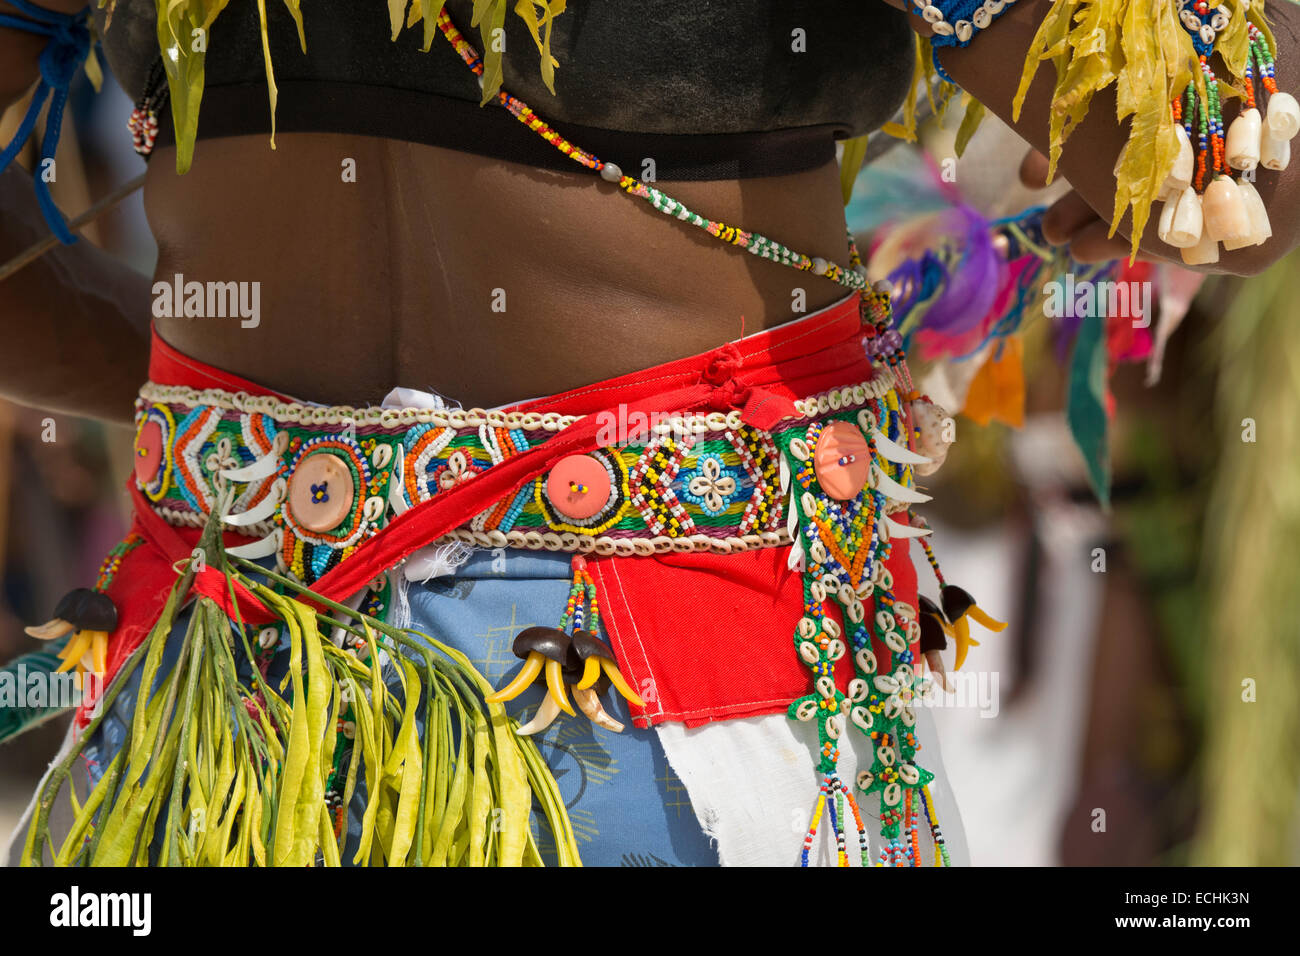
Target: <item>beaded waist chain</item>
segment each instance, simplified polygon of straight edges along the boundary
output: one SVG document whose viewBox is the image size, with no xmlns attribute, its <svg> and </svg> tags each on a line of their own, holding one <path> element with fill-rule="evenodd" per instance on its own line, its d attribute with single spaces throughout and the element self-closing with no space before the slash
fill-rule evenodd
<svg viewBox="0 0 1300 956">
<path fill-rule="evenodd" d="M 279 563 L 307 583 L 318 579 L 399 514 L 563 433 L 580 418 L 553 413 L 305 406 L 271 397 L 148 383 L 137 401 L 135 482 L 157 513 L 174 526 L 202 526 L 228 486 L 233 492 L 226 524 L 258 540 L 229 550 L 246 557 L 278 556 Z M 777 440 L 788 432 L 802 434 L 828 414 L 850 418 L 905 446 L 906 426 L 891 370 L 881 367 L 871 379 L 796 400 L 795 413 L 768 431 L 743 423 L 739 411 L 668 415 L 649 421 L 634 414 L 608 414 L 607 437 L 594 452 L 565 457 L 547 472 L 526 481 L 440 538 L 488 548 L 504 547 L 624 556 L 702 550 L 722 553 L 791 543 Z M 910 484 L 907 465 L 889 465 L 889 480 Z"/>
</svg>

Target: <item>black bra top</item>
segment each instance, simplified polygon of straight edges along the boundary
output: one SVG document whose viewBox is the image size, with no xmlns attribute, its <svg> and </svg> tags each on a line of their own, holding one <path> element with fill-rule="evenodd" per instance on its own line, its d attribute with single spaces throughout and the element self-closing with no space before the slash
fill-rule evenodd
<svg viewBox="0 0 1300 956">
<path fill-rule="evenodd" d="M 523 22 L 511 12 L 505 22 L 504 89 L 518 96 L 573 143 L 639 176 L 647 159 L 653 160 L 657 180 L 733 179 L 795 172 L 818 167 L 834 158 L 834 140 L 871 131 L 890 118 L 904 99 L 912 76 L 913 38 L 903 13 L 876 1 L 840 0 L 572 0 L 554 21 L 551 50 L 558 63 L 553 96 L 541 82 L 536 45 Z M 267 21 L 278 92 L 276 130 L 288 132 L 335 132 L 375 136 L 452 148 L 545 168 L 572 170 L 574 164 L 493 102 L 481 107 L 478 79 L 440 34 L 425 53 L 419 25 L 391 38 L 385 0 L 314 0 L 301 6 L 307 53 L 301 51 L 295 24 L 282 4 L 267 0 Z M 215 21 L 207 44 L 205 89 L 199 114 L 198 139 L 270 132 L 270 116 L 256 0 L 232 0 Z M 118 0 L 106 31 L 103 11 L 95 12 L 106 56 L 121 86 L 140 99 L 159 67 L 154 0 Z M 447 13 L 476 48 L 483 46 L 477 28 L 470 28 L 471 0 L 447 0 Z M 174 142 L 169 107 L 159 111 L 159 145 Z"/>
</svg>

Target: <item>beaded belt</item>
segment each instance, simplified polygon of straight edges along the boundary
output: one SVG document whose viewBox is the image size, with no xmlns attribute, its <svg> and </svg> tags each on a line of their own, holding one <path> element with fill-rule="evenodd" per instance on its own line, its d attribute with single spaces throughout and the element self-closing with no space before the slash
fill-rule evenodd
<svg viewBox="0 0 1300 956">
<path fill-rule="evenodd" d="M 308 582 L 316 580 L 395 515 L 558 435 L 579 417 L 529 412 L 307 406 L 263 395 L 146 383 L 137 399 L 135 481 L 158 515 L 173 525 L 200 525 L 227 494 L 227 525 L 259 540 L 231 550 L 249 558 L 277 555 L 280 564 Z M 675 415 L 651 422 L 610 420 L 608 433 L 649 435 L 624 442 L 611 440 L 589 454 L 569 456 L 441 537 L 485 548 L 514 548 L 623 556 L 703 550 L 721 553 L 790 544 L 781 461 L 775 437 L 786 432 L 805 433 L 830 416 L 852 420 L 906 446 L 905 423 L 891 370 L 878 366 L 872 380 L 831 390 L 795 402 L 795 414 L 767 432 L 742 423 L 739 412 Z M 886 464 L 887 479 L 910 485 L 907 466 Z"/>
</svg>

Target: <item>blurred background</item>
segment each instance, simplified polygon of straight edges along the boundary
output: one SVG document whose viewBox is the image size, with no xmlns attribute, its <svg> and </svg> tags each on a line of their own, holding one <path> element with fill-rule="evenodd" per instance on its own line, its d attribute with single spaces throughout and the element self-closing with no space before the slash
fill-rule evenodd
<svg viewBox="0 0 1300 956">
<path fill-rule="evenodd" d="M 1159 384 L 1148 387 L 1141 365 L 1119 365 L 1111 382 L 1113 487 L 1110 509 L 1099 506 L 1063 417 L 1066 381 L 1050 318 L 1037 317 L 1024 331 L 1024 425 L 979 425 L 959 416 L 957 442 L 930 486 L 934 544 L 948 580 L 969 590 L 989 613 L 1011 624 L 1002 634 L 983 634 L 964 667 L 992 696 L 935 708 L 944 760 L 962 815 L 973 862 L 983 865 L 1293 864 L 1300 861 L 1300 747 L 1300 634 L 1300 274 L 1295 257 L 1257 278 L 1208 280 L 1168 347 Z M 22 626 L 44 620 L 67 588 L 92 583 L 100 561 L 126 530 L 130 432 L 58 416 L 56 442 L 44 441 L 49 415 L 0 403 L 0 662 L 34 648 Z M 61 144 L 56 200 L 71 216 L 143 170 L 125 127 L 132 103 L 111 81 L 96 96 L 81 78 Z M 1015 173 L 1027 147 L 993 120 L 987 120 L 958 165 L 956 182 L 965 200 L 992 218 L 1049 200 L 1061 190 L 1031 193 L 1018 186 Z M 63 734 L 65 718 L 0 746 L 0 832 L 8 835 Z M 154 252 L 137 193 L 95 223 L 87 237 L 151 274 Z M 921 146 L 900 144 L 874 161 L 867 171 L 921 163 Z M 0 123 L 0 142 L 7 142 L 27 104 L 19 103 Z M 952 148 L 937 126 L 923 139 L 940 155 Z M 1254 422 L 1255 441 L 1242 441 L 1246 418 Z M 917 362 L 913 377 L 926 382 L 927 364 Z M 919 567 L 923 587 L 933 591 L 927 568 Z M 946 379 L 963 379 L 959 362 Z"/>
</svg>

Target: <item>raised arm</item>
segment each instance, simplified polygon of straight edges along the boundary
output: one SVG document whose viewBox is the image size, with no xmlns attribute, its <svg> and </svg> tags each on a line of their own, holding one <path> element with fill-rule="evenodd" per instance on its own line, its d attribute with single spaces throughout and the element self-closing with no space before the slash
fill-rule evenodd
<svg viewBox="0 0 1300 956">
<path fill-rule="evenodd" d="M 1050 103 L 1056 73 L 1050 61 L 1042 64 L 1031 86 L 1018 121 L 1012 120 L 1012 104 L 1027 51 L 1037 30 L 1052 5 L 1050 0 L 1019 0 L 966 47 L 941 49 L 938 61 L 954 80 L 1020 133 L 1032 145 L 1045 154 L 1048 149 Z M 1128 124 L 1116 122 L 1116 93 L 1114 84 L 1095 94 L 1085 120 L 1068 136 L 1058 169 L 1104 222 L 1110 222 L 1116 189 L 1113 167 L 1128 134 Z M 1294 166 L 1279 172 L 1262 172 L 1254 182 L 1271 219 L 1272 237 L 1260 245 L 1220 253 L 1219 261 L 1205 270 L 1254 275 L 1300 245 L 1300 179 Z M 1280 88 L 1300 91 L 1300 12 L 1291 1 L 1273 0 L 1265 10 L 1277 41 L 1277 77 Z M 1156 204 L 1142 236 L 1142 254 L 1182 262 L 1179 251 L 1156 238 L 1156 222 L 1160 207 Z M 928 25 L 913 12 L 910 0 L 888 0 L 894 5 L 909 11 L 909 21 L 918 32 L 928 33 Z M 1239 107 L 1225 98 L 1224 123 L 1230 124 Z M 1116 233 L 1129 238 L 1132 223 L 1125 217 Z M 1212 62 L 1221 77 L 1225 75 L 1216 55 Z"/>
<path fill-rule="evenodd" d="M 130 422 L 135 394 L 147 373 L 149 280 L 84 240 L 69 246 L 59 246 L 0 283 L 0 397 L 22 404 L 109 421 Z M 0 264 L 50 233 L 33 194 L 30 174 L 15 166 L 0 174 Z M 0 26 L 0 106 L 7 107 L 21 98 L 36 83 L 45 37 Z M 86 4 L 73 0 L 41 0 L 46 9 L 65 13 L 76 12 Z M 18 15 L 18 11 L 0 0 L 0 13 Z"/>
</svg>

